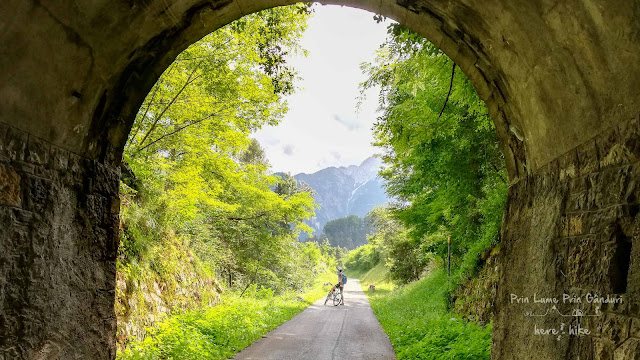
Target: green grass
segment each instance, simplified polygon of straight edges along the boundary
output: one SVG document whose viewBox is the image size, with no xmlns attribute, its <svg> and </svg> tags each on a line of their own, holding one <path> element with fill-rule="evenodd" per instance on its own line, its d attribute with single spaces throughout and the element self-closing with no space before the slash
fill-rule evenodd
<svg viewBox="0 0 640 360">
<path fill-rule="evenodd" d="M 151 330 L 145 340 L 131 344 L 125 352 L 119 354 L 118 359 L 227 359 L 281 324 L 287 321 L 314 301 L 327 295 L 328 287 L 321 285 L 327 281 L 334 281 L 335 274 L 326 274 L 316 279 L 313 287 L 303 294 L 290 294 L 275 296 L 268 290 L 249 289 L 242 299 L 234 294 L 226 295 L 224 301 L 217 306 L 172 317 L 164 321 L 156 328 Z M 434 271 L 424 278 L 406 286 L 395 289 L 387 279 L 387 269 L 381 264 L 366 272 L 348 271 L 348 277 L 361 279 L 361 284 L 368 296 L 375 314 L 389 337 L 399 359 L 490 359 L 491 326 L 482 327 L 476 324 L 467 322 L 447 310 L 445 293 L 448 287 L 446 273 L 441 269 Z M 377 290 L 373 293 L 366 291 L 369 284 L 375 284 Z"/>
<path fill-rule="evenodd" d="M 150 330 L 146 339 L 129 344 L 126 350 L 118 355 L 118 360 L 142 359 L 227 359 L 281 324 L 285 322 L 317 300 L 325 296 L 330 287 L 321 285 L 327 281 L 331 281 L 333 274 L 324 274 L 316 279 L 314 286 L 303 294 L 291 293 L 275 297 L 269 289 L 249 289 L 242 298 L 235 294 L 225 295 L 223 302 L 217 306 L 172 317 L 163 321 L 155 328 Z"/>
<path fill-rule="evenodd" d="M 346 269 L 345 273 L 351 278 L 356 278 L 360 280 L 360 285 L 367 294 L 369 291 L 369 285 L 371 284 L 375 285 L 376 289 L 375 291 L 379 294 L 389 293 L 395 288 L 394 284 L 390 281 L 388 276 L 389 272 L 388 268 L 384 264 L 382 261 L 374 267 L 368 270 L 352 270 Z"/>
<path fill-rule="evenodd" d="M 366 284 L 367 288 L 369 284 L 379 285 L 377 284 L 392 284 L 388 279 L 388 270 L 384 264 L 385 263 L 380 262 L 374 267 L 368 270 L 363 271 L 361 270 L 355 270 L 351 272 L 345 271 L 350 277 L 354 278 L 358 278 L 363 286 Z"/>
<path fill-rule="evenodd" d="M 380 292 L 376 285 L 376 292 L 372 293 L 366 291 L 374 312 L 391 341 L 398 359 L 490 359 L 491 333 L 491 325 L 484 327 L 466 321 L 447 310 L 445 294 L 448 286 L 446 273 L 441 269 L 434 271 L 424 278 L 401 288 L 391 291 L 384 286 Z M 373 268 L 367 275 L 371 278 L 380 278 L 382 270 Z M 361 282 L 366 290 L 367 283 Z"/>
</svg>

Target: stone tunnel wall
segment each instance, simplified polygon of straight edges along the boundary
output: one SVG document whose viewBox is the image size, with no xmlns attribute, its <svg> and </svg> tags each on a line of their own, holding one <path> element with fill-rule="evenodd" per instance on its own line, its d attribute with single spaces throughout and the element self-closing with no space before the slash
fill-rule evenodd
<svg viewBox="0 0 640 360">
<path fill-rule="evenodd" d="M 639 122 L 637 118 L 620 125 L 587 142 L 513 185 L 509 190 L 502 233 L 501 261 L 503 265 L 496 302 L 497 312 L 494 322 L 492 359 L 640 359 L 640 216 L 640 136 Z M 623 300 L 616 304 L 600 304 L 588 301 L 587 294 Z M 538 301 L 543 298 L 556 298 L 558 303 L 534 303 L 534 295 Z M 590 332 L 579 336 L 569 334 L 578 327 Z M 564 301 L 563 294 L 581 299 L 581 303 Z M 558 334 L 542 335 L 539 330 L 551 332 L 554 328 Z M 512 294 L 520 299 L 512 301 Z"/>
<path fill-rule="evenodd" d="M 116 321 L 113 307 L 114 299 L 119 201 L 118 195 L 119 173 L 99 163 L 61 149 L 33 136 L 0 123 L 0 303 L 3 309 L 0 313 L 0 360 L 19 359 L 109 359 L 115 357 L 115 343 Z"/>
<path fill-rule="evenodd" d="M 585 143 L 511 186 L 508 196 L 501 253 L 505 271 L 501 272 L 494 329 L 493 359 L 633 359 L 640 354 L 640 217 L 640 139 L 639 118 L 634 118 Z M 115 356 L 115 318 L 113 309 L 117 245 L 118 187 L 119 173 L 104 165 L 61 149 L 36 137 L 0 123 L 0 250 L 0 300 L 3 310 L 0 316 L 0 359 L 66 358 L 109 359 Z M 596 317 L 562 317 L 576 310 L 596 315 L 596 305 L 586 302 L 586 293 L 623 297 L 622 304 L 600 306 Z M 560 304 L 513 303 L 510 294 L 523 298 L 558 298 Z M 591 333 L 581 336 L 568 335 L 569 327 L 579 326 Z M 582 303 L 562 303 L 563 293 L 582 298 Z M 564 332 L 557 335 L 535 335 L 535 328 Z"/>
</svg>

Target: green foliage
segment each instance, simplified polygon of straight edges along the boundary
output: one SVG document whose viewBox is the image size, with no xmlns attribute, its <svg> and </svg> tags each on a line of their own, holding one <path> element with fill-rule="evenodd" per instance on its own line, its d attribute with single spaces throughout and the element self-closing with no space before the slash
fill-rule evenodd
<svg viewBox="0 0 640 360">
<path fill-rule="evenodd" d="M 298 42 L 305 28 L 311 10 L 308 4 L 298 4 L 293 6 L 276 8 L 249 15 L 208 35 L 185 50 L 158 80 L 140 109 L 123 155 L 140 183 L 138 192 L 124 186 L 122 214 L 123 243 L 120 262 L 143 261 L 145 251 L 164 237 L 169 230 L 187 241 L 200 258 L 211 265 L 227 287 L 241 291 L 252 284 L 272 287 L 277 293 L 288 288 L 302 289 L 319 270 L 315 267 L 322 262 L 305 263 L 305 248 L 296 241 L 299 231 L 311 231 L 302 221 L 314 215 L 315 205 L 310 191 L 295 186 L 286 193 L 273 192 L 284 181 L 270 174 L 269 165 L 260 144 L 249 135 L 265 124 L 276 125 L 287 110 L 286 97 L 295 90 L 296 73 L 285 61 L 285 54 L 292 52 L 304 52 Z"/>
<path fill-rule="evenodd" d="M 275 185 L 274 191 L 278 194 L 284 196 L 291 196 L 298 192 L 299 188 L 296 179 L 292 175 L 288 174 L 282 174 Z"/>
<path fill-rule="evenodd" d="M 122 230 L 120 238 L 119 255 L 119 259 L 126 262 L 137 261 L 143 259 L 153 245 L 158 243 L 167 236 L 168 231 L 166 207 L 164 207 L 162 201 L 150 201 L 136 196 L 136 192 L 121 182 L 120 192 L 121 206 L 121 218 Z"/>
<path fill-rule="evenodd" d="M 177 237 L 170 229 L 159 239 L 154 239 L 143 252 L 125 262 L 121 260 L 117 262 L 117 279 L 115 312 L 118 320 L 117 345 L 120 350 L 136 336 L 144 336 L 145 330 L 156 321 L 169 314 L 159 311 L 159 307 L 167 308 L 173 313 L 181 313 L 188 309 L 214 305 L 220 298 L 211 265 L 203 262 L 194 254 L 185 238 Z M 119 249 L 123 252 L 123 246 Z"/>
<path fill-rule="evenodd" d="M 331 220 L 324 226 L 321 237 L 327 239 L 332 246 L 337 247 L 341 247 L 349 249 L 353 249 L 361 245 L 367 244 L 367 236 L 371 231 L 370 221 L 366 218 L 361 218 L 356 215 L 351 215 L 349 216 Z"/>
<path fill-rule="evenodd" d="M 349 252 L 344 262 L 345 267 L 351 270 L 366 270 L 370 269 L 374 267 L 379 263 L 381 258 L 380 254 L 373 244 L 366 244 L 355 249 Z"/>
<path fill-rule="evenodd" d="M 376 286 L 376 291 L 389 291 L 396 287 L 391 283 L 389 270 L 384 263 L 381 262 L 372 268 L 368 269 L 359 269 L 347 268 L 346 270 L 349 274 L 350 277 L 357 278 L 359 279 L 362 287 L 366 292 L 369 284 L 372 284 Z"/>
<path fill-rule="evenodd" d="M 345 265 L 356 270 L 368 270 L 374 267 L 381 259 L 389 269 L 389 278 L 403 284 L 418 279 L 430 258 L 430 254 L 424 245 L 409 235 L 409 231 L 402 222 L 395 219 L 393 213 L 386 207 L 376 207 L 367 216 L 373 231 L 372 235 L 367 238 L 369 243 L 350 252 L 345 261 Z"/>
<path fill-rule="evenodd" d="M 407 286 L 391 291 L 384 288 L 378 289 L 373 293 L 367 292 L 370 302 L 375 314 L 391 341 L 398 359 L 440 359 L 444 360 L 455 359 L 490 359 L 491 335 L 491 325 L 483 327 L 476 324 L 467 322 L 458 316 L 449 312 L 447 307 L 445 294 L 448 288 L 446 272 L 437 270 L 424 278 Z"/>
<path fill-rule="evenodd" d="M 316 279 L 313 287 L 304 293 L 297 294 L 290 292 L 276 297 L 270 289 L 253 287 L 247 290 L 250 296 L 227 296 L 222 303 L 214 307 L 190 312 L 169 318 L 160 324 L 143 340 L 131 344 L 128 349 L 118 356 L 118 360 L 159 359 L 227 359 L 306 308 L 313 302 L 326 294 L 329 288 L 321 284 L 334 278 L 333 274 L 326 273 Z"/>
<path fill-rule="evenodd" d="M 491 326 L 482 326 L 468 322 L 450 311 L 450 291 L 456 287 L 456 278 L 448 279 L 444 269 L 433 270 L 421 279 L 404 286 L 398 286 L 399 280 L 390 283 L 391 270 L 382 262 L 371 268 L 363 268 L 364 260 L 357 268 L 350 267 L 346 270 L 352 278 L 360 278 L 360 283 L 368 297 L 374 312 L 391 341 L 398 359 L 490 359 Z M 357 254 L 372 252 L 373 243 L 349 252 L 348 259 L 357 259 Z M 374 292 L 369 291 L 368 284 L 374 284 L 376 287 Z M 429 268 L 438 268 L 437 261 L 433 261 Z"/>
<path fill-rule="evenodd" d="M 379 103 L 382 114 L 374 126 L 375 145 L 383 151 L 382 158 L 387 167 L 379 174 L 386 180 L 386 191 L 398 200 L 392 208 L 392 217 L 402 223 L 406 230 L 406 235 L 399 232 L 396 240 L 387 242 L 383 251 L 390 262 L 395 262 L 390 268 L 396 279 L 408 281 L 417 279 L 427 264 L 430 253 L 444 259 L 447 254 L 447 237 L 451 236 L 453 261 L 458 265 L 465 256 L 476 257 L 478 250 L 497 242 L 506 193 L 504 162 L 493 124 L 483 103 L 468 80 L 444 54 L 423 38 L 400 25 L 395 24 L 388 27 L 388 40 L 379 50 L 375 62 L 363 64 L 362 68 L 369 78 L 361 86 L 363 90 L 377 86 L 381 89 Z"/>
<path fill-rule="evenodd" d="M 139 111 L 125 152 L 128 157 L 152 156 L 163 150 L 166 157 L 181 157 L 185 151 L 191 153 L 214 147 L 219 152 L 234 152 L 234 148 L 246 146 L 249 140 L 243 135 L 265 124 L 275 125 L 287 110 L 284 95 L 290 94 L 295 88 L 296 73 L 285 61 L 284 55 L 291 52 L 304 52 L 297 43 L 306 28 L 306 20 L 309 15 L 309 7 L 305 3 L 292 6 L 275 8 L 246 16 L 208 35 L 182 52 L 153 87 Z"/>
<path fill-rule="evenodd" d="M 202 353 L 222 355 L 263 329 L 279 323 L 302 305 L 279 295 L 297 293 L 310 286 L 316 277 L 336 265 L 335 257 L 342 251 L 317 244 L 297 242 L 298 232 L 311 230 L 302 221 L 313 216 L 316 207 L 308 187 L 271 174 L 264 150 L 250 135 L 262 126 L 277 124 L 287 110 L 286 96 L 296 90 L 297 74 L 285 60 L 288 53 L 305 51 L 298 45 L 311 10 L 308 3 L 287 7 L 279 7 L 249 15 L 205 37 L 185 50 L 158 80 L 139 110 L 124 152 L 124 159 L 131 170 L 127 177 L 129 185 L 121 184 L 121 243 L 118 260 L 119 289 L 117 306 L 118 316 L 130 323 L 151 325 L 148 320 L 158 314 L 145 314 L 145 296 L 141 288 L 151 289 L 160 285 L 163 299 L 176 315 L 189 309 L 212 305 L 217 299 L 218 280 L 227 291 L 225 303 L 230 307 L 181 315 L 162 324 L 148 340 L 150 358 L 166 357 L 198 353 L 197 340 L 210 335 L 221 336 L 212 329 L 229 332 L 231 344 L 219 344 L 227 350 L 208 350 Z M 232 331 L 228 328 L 233 322 L 216 322 L 215 314 L 229 312 L 230 318 L 243 320 L 244 310 L 276 311 L 262 324 Z M 120 328 L 118 340 L 121 345 L 127 343 L 129 333 Z M 200 333 L 200 318 L 211 319 L 211 326 Z M 194 294 L 189 300 L 180 297 L 186 287 Z M 246 339 L 238 339 L 246 329 Z M 180 338 L 180 331 L 185 331 L 186 337 Z"/>
<path fill-rule="evenodd" d="M 277 174 L 278 178 L 274 190 L 279 195 L 287 197 L 292 196 L 298 193 L 306 193 L 313 194 L 314 190 L 305 182 L 296 180 L 292 175 L 288 173 L 282 174 Z"/>
</svg>

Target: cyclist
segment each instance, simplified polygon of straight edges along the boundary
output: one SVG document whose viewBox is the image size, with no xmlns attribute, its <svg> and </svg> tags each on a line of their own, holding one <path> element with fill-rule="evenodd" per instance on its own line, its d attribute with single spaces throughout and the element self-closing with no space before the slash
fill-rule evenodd
<svg viewBox="0 0 640 360">
<path fill-rule="evenodd" d="M 343 281 L 344 277 L 342 271 L 343 271 L 342 267 L 338 267 L 338 273 L 337 271 L 338 279 L 338 283 L 332 288 L 332 292 L 337 288 L 341 289 L 340 290 L 341 300 L 341 304 L 339 305 L 344 305 L 344 285 Z"/>
</svg>

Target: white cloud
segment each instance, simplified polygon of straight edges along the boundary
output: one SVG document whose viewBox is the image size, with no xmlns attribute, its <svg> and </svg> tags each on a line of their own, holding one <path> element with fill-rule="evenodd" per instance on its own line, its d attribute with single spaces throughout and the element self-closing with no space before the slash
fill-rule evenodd
<svg viewBox="0 0 640 360">
<path fill-rule="evenodd" d="M 362 127 L 360 123 L 357 121 L 348 117 L 343 118 L 336 114 L 333 114 L 333 119 L 338 122 L 344 126 L 350 131 L 358 130 Z"/>
<path fill-rule="evenodd" d="M 281 140 L 276 137 L 269 134 L 264 134 L 264 135 L 260 140 L 260 144 L 261 142 L 262 146 L 274 146 L 279 144 Z"/>
<path fill-rule="evenodd" d="M 362 62 L 373 60 L 376 50 L 386 37 L 386 23 L 379 24 L 374 21 L 372 13 L 347 7 L 329 6 L 316 6 L 314 15 L 309 22 L 309 27 L 301 43 L 310 53 L 309 57 L 294 56 L 287 60 L 298 70 L 303 80 L 300 84 L 303 88 L 288 98 L 290 110 L 279 126 L 263 128 L 254 135 L 265 149 L 273 170 L 295 173 L 316 171 L 327 166 L 343 166 L 360 163 L 377 151 L 371 145 L 371 128 L 377 116 L 377 90 L 370 91 L 360 110 L 356 112 L 357 99 L 360 95 L 358 84 L 366 79 L 359 67 Z M 291 146 L 290 154 L 286 154 L 282 145 Z"/>
<path fill-rule="evenodd" d="M 294 155 L 294 146 L 290 144 L 287 144 L 283 146 L 283 152 L 285 155 L 292 156 Z"/>
</svg>

